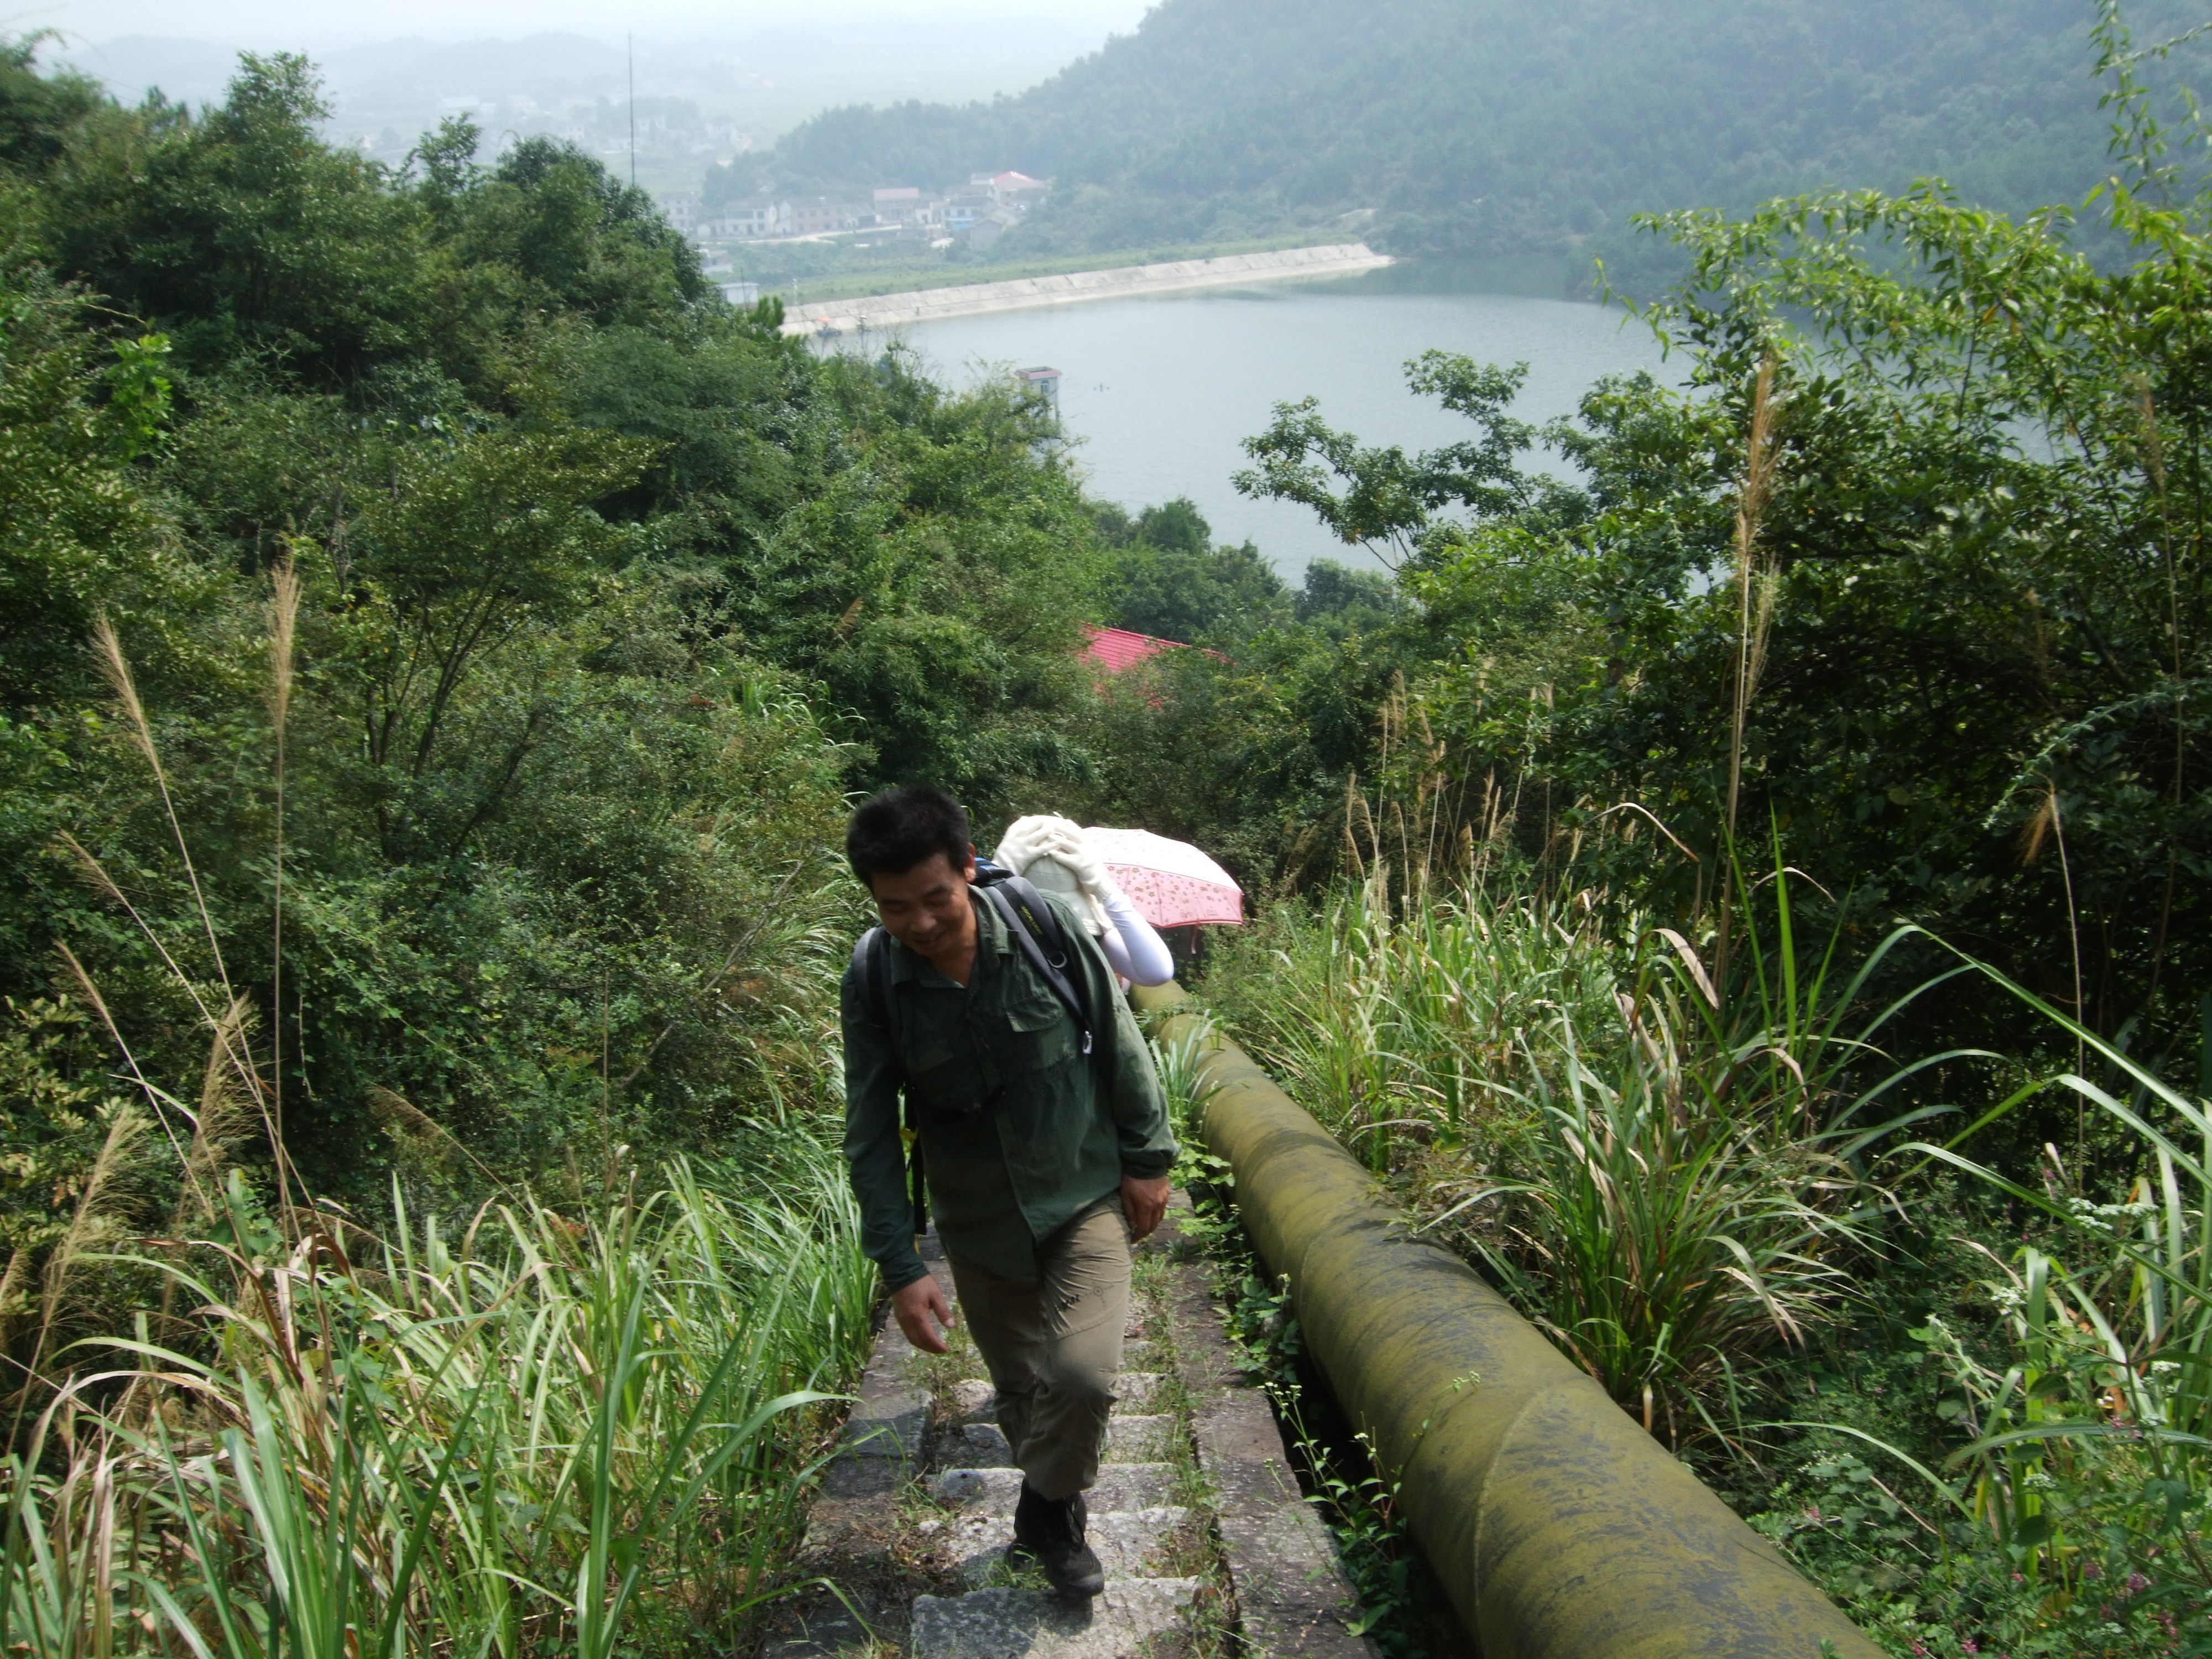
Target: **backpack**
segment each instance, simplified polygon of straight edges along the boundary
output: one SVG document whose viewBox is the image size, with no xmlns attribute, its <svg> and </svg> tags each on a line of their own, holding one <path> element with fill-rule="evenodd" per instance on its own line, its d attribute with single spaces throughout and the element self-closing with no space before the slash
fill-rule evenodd
<svg viewBox="0 0 2212 1659">
<path fill-rule="evenodd" d="M 1084 1055 L 1096 1056 L 1095 1024 L 1085 994 L 1069 976 L 1070 945 L 1059 915 L 1029 881 L 986 860 L 978 860 L 975 887 L 1005 923 L 1022 954 L 1078 1024 Z M 890 934 L 879 925 L 865 932 L 854 946 L 851 964 L 859 975 L 863 1001 L 870 1023 L 886 1036 L 895 1062 L 902 1066 L 900 1015 L 890 978 Z M 905 1122 L 902 1133 L 908 1148 L 912 1202 L 917 1234 L 927 1227 L 927 1208 L 921 1146 L 914 1117 L 914 1102 L 902 1080 Z"/>
</svg>

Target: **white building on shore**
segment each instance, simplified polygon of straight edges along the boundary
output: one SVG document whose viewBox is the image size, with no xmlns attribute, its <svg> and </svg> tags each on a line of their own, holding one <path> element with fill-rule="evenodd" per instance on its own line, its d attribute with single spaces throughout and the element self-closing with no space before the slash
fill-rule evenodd
<svg viewBox="0 0 2212 1659">
<path fill-rule="evenodd" d="M 726 205 L 709 213 L 696 196 L 670 196 L 662 204 L 671 224 L 695 240 L 708 243 L 783 239 L 878 229 L 967 237 L 974 246 L 987 246 L 1024 216 L 1049 191 L 1049 182 L 1011 171 L 973 175 L 966 186 L 942 195 L 912 185 L 874 189 L 867 203 L 817 198 Z"/>
</svg>

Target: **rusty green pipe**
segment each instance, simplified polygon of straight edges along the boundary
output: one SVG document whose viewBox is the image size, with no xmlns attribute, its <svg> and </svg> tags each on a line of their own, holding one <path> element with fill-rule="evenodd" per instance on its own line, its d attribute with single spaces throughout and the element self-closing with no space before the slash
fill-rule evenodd
<svg viewBox="0 0 2212 1659">
<path fill-rule="evenodd" d="M 1207 1145 L 1233 1168 L 1241 1218 L 1269 1270 L 1287 1276 L 1304 1340 L 1340 1402 L 1398 1480 L 1401 1511 L 1486 1659 L 1820 1659 L 1825 1644 L 1843 1659 L 1881 1659 L 1881 1650 L 1454 1254 L 1410 1234 L 1407 1218 L 1353 1160 L 1234 1044 L 1213 1036 L 1199 1067 Z M 1171 1012 L 1187 999 L 1174 985 L 1133 993 L 1139 1006 L 1171 1015 L 1163 1040 L 1186 1036 L 1199 1022 Z"/>
</svg>

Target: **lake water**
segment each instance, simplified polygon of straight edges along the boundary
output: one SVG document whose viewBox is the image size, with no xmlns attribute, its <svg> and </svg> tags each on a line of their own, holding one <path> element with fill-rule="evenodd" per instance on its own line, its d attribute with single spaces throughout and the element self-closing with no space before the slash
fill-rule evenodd
<svg viewBox="0 0 2212 1659">
<path fill-rule="evenodd" d="M 1318 396 L 1324 418 L 1370 444 L 1398 443 L 1413 451 L 1473 434 L 1469 422 L 1407 391 L 1402 365 L 1431 347 L 1531 368 L 1515 414 L 1536 423 L 1571 411 L 1600 376 L 1644 369 L 1667 374 L 1650 331 L 1615 308 L 1555 299 L 1448 290 L 1453 274 L 1401 266 L 1365 276 L 1109 301 L 955 319 L 909 326 L 897 332 L 940 377 L 956 384 L 1013 367 L 1047 365 L 1061 369 L 1061 418 L 1093 495 L 1133 509 L 1186 495 L 1198 504 L 1220 541 L 1253 540 L 1291 582 L 1316 556 L 1366 564 L 1365 554 L 1337 542 L 1304 508 L 1238 495 L 1231 475 L 1249 464 L 1240 442 L 1268 426 L 1275 403 Z M 840 341 L 842 349 L 879 351 L 889 336 L 872 335 Z"/>
</svg>

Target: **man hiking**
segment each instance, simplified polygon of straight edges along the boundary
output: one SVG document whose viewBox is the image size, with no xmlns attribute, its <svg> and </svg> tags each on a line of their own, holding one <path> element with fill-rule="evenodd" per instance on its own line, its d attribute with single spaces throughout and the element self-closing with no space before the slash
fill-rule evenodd
<svg viewBox="0 0 2212 1659">
<path fill-rule="evenodd" d="M 1065 904 L 1017 880 L 981 886 L 965 811 L 937 789 L 909 786 L 879 793 L 853 814 L 847 839 L 848 860 L 872 896 L 884 927 L 862 939 L 842 988 L 847 1104 L 845 1152 L 863 1215 L 865 1247 L 884 1273 L 899 1327 L 919 1350 L 942 1354 L 952 1309 L 917 1252 L 915 1193 L 924 1185 L 969 1326 L 997 1392 L 998 1419 L 1023 1474 L 1012 1552 L 1034 1557 L 1062 1595 L 1096 1596 L 1104 1588 L 1101 1563 L 1086 1542 L 1084 1494 L 1094 1483 L 1120 1362 L 1131 1287 L 1131 1245 L 1160 1224 L 1176 1146 L 1150 1055 L 1097 943 Z M 923 1178 L 910 1188 L 899 1105 L 903 1091 Z"/>
</svg>

